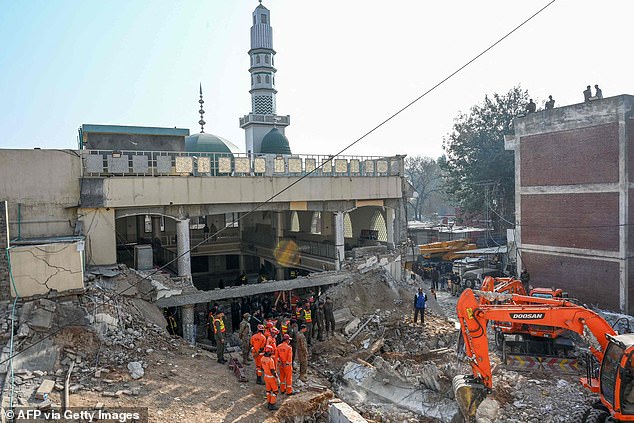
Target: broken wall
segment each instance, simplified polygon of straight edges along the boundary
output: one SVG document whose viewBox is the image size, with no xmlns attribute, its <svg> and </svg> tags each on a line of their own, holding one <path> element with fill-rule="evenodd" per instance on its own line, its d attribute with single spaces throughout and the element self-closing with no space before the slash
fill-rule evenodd
<svg viewBox="0 0 634 423">
<path fill-rule="evenodd" d="M 83 242 L 69 242 L 63 243 L 32 245 L 14 247 L 9 250 L 13 277 L 17 291 L 20 297 L 30 297 L 38 295 L 45 295 L 54 290 L 59 292 L 84 288 L 83 262 L 82 257 Z M 14 298 L 16 293 L 12 285 L 11 294 Z"/>
</svg>

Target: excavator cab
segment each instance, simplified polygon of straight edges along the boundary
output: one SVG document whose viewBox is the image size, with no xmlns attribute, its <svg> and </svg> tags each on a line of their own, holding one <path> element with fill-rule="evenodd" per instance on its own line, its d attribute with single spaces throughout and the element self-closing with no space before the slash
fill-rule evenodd
<svg viewBox="0 0 634 423">
<path fill-rule="evenodd" d="M 614 336 L 607 335 L 609 343 L 606 349 L 603 360 L 601 364 L 600 377 L 600 387 L 601 401 L 605 409 L 606 415 L 610 410 L 614 410 L 613 417 L 618 421 L 634 421 L 634 333 Z"/>
</svg>

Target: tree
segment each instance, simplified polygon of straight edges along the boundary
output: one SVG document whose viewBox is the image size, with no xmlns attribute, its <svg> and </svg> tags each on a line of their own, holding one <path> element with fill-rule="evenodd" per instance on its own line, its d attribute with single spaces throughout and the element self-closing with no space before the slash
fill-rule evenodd
<svg viewBox="0 0 634 423">
<path fill-rule="evenodd" d="M 426 203 L 430 201 L 434 193 L 439 193 L 442 189 L 442 181 L 440 168 L 437 162 L 433 158 L 421 156 L 406 157 L 405 164 L 405 175 L 408 179 L 416 191 L 417 196 L 409 200 L 408 204 L 413 211 L 413 218 L 416 220 L 422 220 L 423 208 Z"/>
<path fill-rule="evenodd" d="M 445 188 L 450 198 L 458 204 L 466 215 L 497 221 L 501 220 L 512 221 L 514 206 L 514 153 L 504 149 L 504 135 L 513 133 L 513 118 L 524 112 L 529 99 L 528 91 L 522 90 L 518 85 L 503 95 L 495 94 L 491 97 L 485 96 L 483 103 L 473 106 L 468 114 L 461 113 L 456 117 L 451 133 L 443 141 L 443 148 L 446 153 L 446 160 L 441 163 L 444 174 Z"/>
</svg>

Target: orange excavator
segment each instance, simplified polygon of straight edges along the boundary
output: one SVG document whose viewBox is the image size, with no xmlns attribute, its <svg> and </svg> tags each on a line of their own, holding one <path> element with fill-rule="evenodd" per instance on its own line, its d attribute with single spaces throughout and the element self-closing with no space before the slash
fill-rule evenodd
<svg viewBox="0 0 634 423">
<path fill-rule="evenodd" d="M 581 384 L 599 396 L 601 400 L 573 414 L 570 421 L 578 423 L 634 422 L 634 334 L 618 335 L 606 321 L 594 312 L 565 298 L 545 298 L 466 290 L 462 294 L 457 303 L 457 311 L 466 358 L 472 369 L 472 375 L 457 375 L 453 381 L 454 394 L 460 409 L 467 422 L 473 422 L 477 408 L 494 386 L 488 348 L 487 327 L 488 321 L 507 321 L 518 324 L 534 324 L 565 329 L 578 333 L 588 341 L 593 360 L 589 360 L 585 378 L 581 378 Z M 489 298 L 489 303 L 482 303 L 479 298 L 484 295 Z M 592 363 L 600 363 L 598 370 Z"/>
<path fill-rule="evenodd" d="M 504 359 L 506 363 L 506 354 L 524 354 L 553 357 L 567 357 L 574 348 L 574 344 L 570 339 L 560 336 L 565 333 L 566 329 L 534 324 L 523 324 L 504 321 L 494 321 L 491 325 L 495 332 L 496 347 L 503 352 Z M 481 286 L 480 291 L 509 294 L 515 294 L 526 297 L 527 293 L 523 284 L 520 280 L 512 278 L 494 278 L 487 275 Z M 558 288 L 531 288 L 529 296 L 543 298 L 567 298 L 567 293 Z M 489 302 L 485 296 L 481 296 L 480 302 L 484 304 Z"/>
</svg>

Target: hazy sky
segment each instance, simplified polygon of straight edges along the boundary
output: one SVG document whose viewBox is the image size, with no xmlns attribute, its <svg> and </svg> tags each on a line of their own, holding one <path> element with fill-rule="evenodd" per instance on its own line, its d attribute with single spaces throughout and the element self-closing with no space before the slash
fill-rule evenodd
<svg viewBox="0 0 634 423">
<path fill-rule="evenodd" d="M 248 57 L 251 14 L 259 2 L 248 0 L 124 1 L 0 0 L 0 148 L 76 148 L 77 127 L 86 123 L 189 128 L 192 133 L 198 132 L 198 84 L 202 81 L 206 104 L 206 131 L 230 139 L 244 151 L 244 136 L 237 119 L 250 111 Z M 270 10 L 274 37 L 278 114 L 291 114 L 291 125 L 286 130 L 294 153 L 334 153 L 436 83 L 548 2 L 505 1 L 337 0 L 263 0 Z M 387 155 L 398 154 L 440 156 L 442 139 L 450 130 L 454 117 L 493 92 L 503 92 L 520 83 L 540 105 L 551 93 L 559 106 L 581 102 L 585 85 L 599 83 L 605 96 L 634 93 L 631 17 L 634 13 L 634 1 L 559 0 L 488 54 L 351 150 L 351 154 Z"/>
</svg>

